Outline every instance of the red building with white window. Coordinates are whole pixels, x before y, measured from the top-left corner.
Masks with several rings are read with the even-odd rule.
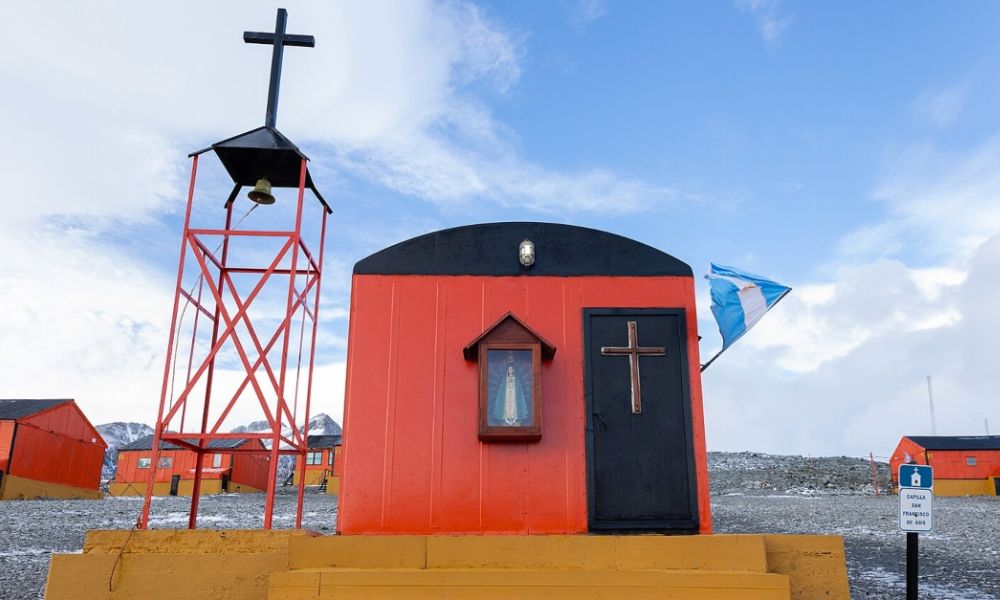
[[[305,480],[305,485],[325,485],[327,494],[334,495],[339,493],[340,472],[339,457],[341,445],[341,435],[308,435],[308,450],[305,457],[305,466],[303,470],[302,457],[297,457],[295,473],[293,480],[297,485],[299,482],[299,474],[304,472]]]
[[[890,458],[891,471],[894,480],[901,464],[931,465],[934,469],[934,494],[940,496],[991,495],[1000,496],[1000,435],[994,436],[904,436]]]
[[[104,455],[107,444],[72,399],[0,399],[0,499],[63,498],[101,498],[99,489]]]
[[[207,446],[209,452],[203,456],[201,494],[205,495],[218,493],[261,492],[266,488],[268,459],[266,455],[249,453],[265,448],[259,439],[222,439],[210,441]],[[109,485],[109,496],[143,496],[152,464],[152,436],[150,435],[119,448],[116,475]],[[158,463],[155,475],[153,495],[192,495],[197,456],[194,452],[169,442],[161,441]]]

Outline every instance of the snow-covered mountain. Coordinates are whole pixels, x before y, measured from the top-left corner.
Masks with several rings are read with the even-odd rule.
[[[310,435],[337,435],[342,433],[341,426],[324,412],[311,417],[308,429]],[[266,431],[270,428],[267,422],[262,420],[239,426],[231,430],[232,433],[256,433]],[[286,437],[290,437],[292,428],[286,424],[283,428],[282,434]]]
[[[144,424],[131,422],[113,422],[105,424],[97,425],[96,428],[108,446],[105,455],[102,470],[102,479],[109,480],[114,476],[117,463],[117,456],[118,448],[153,433],[153,429],[149,426]]]
[[[138,439],[152,434],[153,430],[150,426],[139,423],[114,422],[95,426],[108,445],[102,470],[102,478],[108,480],[113,477],[116,469],[118,448]],[[312,417],[309,422],[309,435],[338,435],[342,433],[341,426],[326,414],[321,413]],[[256,421],[232,429],[232,433],[258,433],[270,429],[266,421]],[[281,456],[279,466],[279,477],[282,481],[292,469],[294,462],[293,457]],[[291,427],[286,425],[283,429],[283,436],[291,437]],[[265,445],[269,447],[271,442],[265,441]]]
[[[342,433],[342,427],[324,412],[310,418],[308,430],[309,435],[338,435]],[[294,468],[295,460],[293,456],[279,456],[278,477],[279,482],[285,481]],[[232,430],[233,433],[256,433],[266,431],[270,428],[266,421],[257,421],[237,427]],[[282,430],[282,435],[290,439],[292,432],[292,426],[285,425]],[[270,449],[271,445],[270,440],[265,440],[264,445]]]

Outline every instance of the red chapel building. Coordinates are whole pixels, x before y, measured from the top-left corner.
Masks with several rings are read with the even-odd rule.
[[[97,499],[101,498],[100,485],[104,453],[107,445],[73,399],[0,399],[0,499],[66,498]]]
[[[540,223],[494,223],[438,231],[397,244],[357,263],[353,275],[345,408],[343,468],[337,529],[344,534],[668,532],[711,533],[711,524],[699,365],[694,282],[690,266],[657,249],[614,234],[574,226]]]

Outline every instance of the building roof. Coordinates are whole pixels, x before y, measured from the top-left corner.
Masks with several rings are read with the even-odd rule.
[[[9,420],[16,420],[29,416],[65,403],[72,402],[72,399],[0,399],[0,419]]]
[[[355,275],[463,275],[496,276],[693,276],[690,266],[678,259],[657,249],[629,238],[598,230],[562,224],[531,222],[507,222],[472,225],[443,230],[415,237],[380,251],[356,263],[354,270]],[[529,268],[524,268],[518,260],[519,245],[524,239],[533,242],[535,249],[535,263]]]
[[[335,435],[309,435],[307,445],[309,449],[319,448],[320,449],[332,448],[341,445],[341,435],[337,434]]]
[[[1000,434],[990,436],[905,436],[925,450],[1000,450]]]
[[[236,449],[246,443],[249,439],[236,439],[229,438],[225,439],[217,439],[209,440],[206,445],[206,449],[215,450]],[[147,435],[119,448],[119,451],[138,450],[152,450],[152,445],[153,435]],[[160,450],[179,450],[186,449],[181,446],[166,441],[160,440]],[[197,440],[191,439],[186,442],[197,445]]]

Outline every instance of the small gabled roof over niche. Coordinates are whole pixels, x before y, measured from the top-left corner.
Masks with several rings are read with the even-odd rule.
[[[463,353],[466,360],[473,360],[477,358],[478,345],[484,341],[499,341],[514,342],[537,341],[541,347],[541,356],[543,360],[549,360],[553,358],[557,348],[542,337],[511,312],[508,312],[465,346]]]

